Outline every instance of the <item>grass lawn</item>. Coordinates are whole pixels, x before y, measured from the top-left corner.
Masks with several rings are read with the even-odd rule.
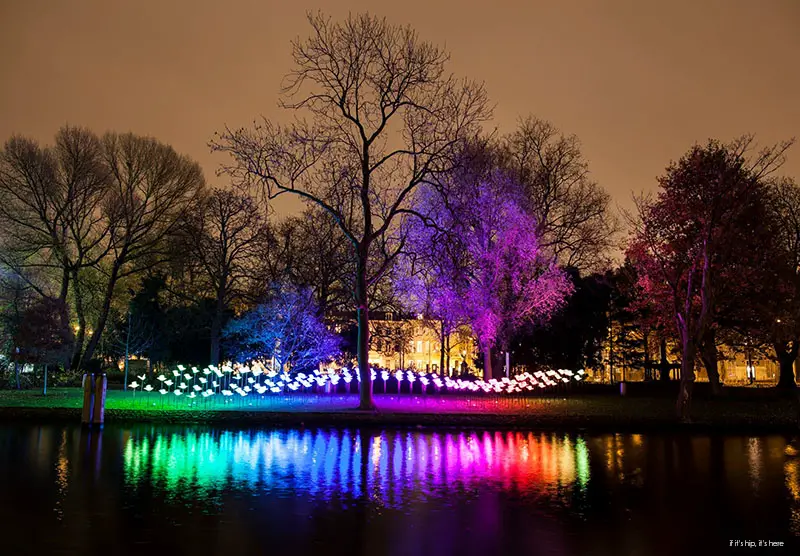
[[[108,420],[165,421],[184,421],[303,422],[336,423],[407,424],[568,427],[632,428],[675,427],[674,400],[670,397],[625,397],[605,395],[574,394],[568,397],[482,397],[418,395],[376,395],[377,413],[353,412],[358,403],[357,395],[268,395],[261,398],[232,398],[190,399],[138,392],[135,397],[131,391],[110,390],[107,394],[106,415]],[[693,423],[696,427],[789,430],[796,430],[798,419],[797,402],[787,399],[701,399],[694,399],[692,411]],[[0,418],[11,419],[18,417],[51,417],[79,419],[83,393],[77,388],[51,388],[45,397],[39,391],[0,391]]]

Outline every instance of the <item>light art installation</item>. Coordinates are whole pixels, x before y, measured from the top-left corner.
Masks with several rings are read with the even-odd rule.
[[[162,373],[154,379],[159,382],[153,385],[147,384],[147,376],[141,375],[129,385],[135,395],[137,388],[148,396],[155,392],[158,396],[174,398],[185,396],[192,405],[196,399],[266,397],[275,394],[336,393],[343,388],[348,393],[352,382],[360,383],[359,373],[346,367],[318,369],[309,374],[280,372],[259,361],[255,361],[245,364],[224,364],[220,366],[211,365],[201,371],[194,366],[190,375],[181,364],[172,372],[175,382]],[[412,370],[400,370],[393,372],[372,369],[372,380],[382,385],[384,393],[392,380],[397,392],[432,394],[518,395],[552,388],[572,382],[580,381],[586,376],[583,368],[575,372],[565,369],[527,372],[516,375],[512,378],[493,379],[489,380],[456,378],[430,373],[419,373]]]

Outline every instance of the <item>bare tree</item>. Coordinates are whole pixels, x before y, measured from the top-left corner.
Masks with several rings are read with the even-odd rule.
[[[257,246],[258,254],[248,294],[248,300],[251,304],[262,302],[270,296],[273,284],[288,281],[287,278],[294,275],[295,259],[297,255],[296,248],[296,239],[297,227],[293,218],[288,218],[282,221],[276,222],[267,221],[267,238]]]
[[[241,303],[245,296],[259,252],[259,246],[268,239],[268,232],[263,216],[249,195],[216,188],[202,203],[198,211],[188,214],[181,243],[190,263],[196,265],[205,285],[204,294],[212,293],[214,300],[213,320],[211,326],[211,364],[217,365],[220,358],[220,340],[226,312],[236,303]]]
[[[188,157],[177,154],[173,148],[152,138],[126,134],[107,133],[103,139],[103,158],[109,173],[109,200],[106,207],[110,229],[110,252],[104,267],[107,277],[102,304],[82,360],[91,359],[97,347],[110,312],[115,289],[122,278],[151,269],[165,262],[169,253],[166,240],[175,231],[186,215],[195,210],[204,188],[204,179],[199,165]]]
[[[66,126],[58,131],[54,147],[42,147],[32,140],[14,136],[7,141],[0,155],[0,218],[5,234],[0,251],[0,261],[12,270],[43,297],[48,296],[48,285],[32,277],[45,277],[49,274],[57,275],[57,298],[66,304],[71,285],[75,311],[79,324],[75,347],[77,356],[83,346],[86,323],[84,307],[84,294],[79,287],[78,275],[84,270],[99,263],[109,251],[109,222],[103,210],[108,194],[107,170],[103,163],[101,142],[96,135],[86,129]]]
[[[291,219],[293,252],[291,270],[291,280],[299,286],[311,288],[321,315],[328,315],[332,312],[342,312],[351,306],[348,287],[352,281],[352,267],[348,241],[334,220],[326,213],[317,207],[310,207],[298,218]]]
[[[137,312],[129,312],[125,315],[119,315],[118,319],[113,319],[113,324],[104,336],[101,350],[105,355],[115,358],[121,358],[127,356],[145,357],[154,343],[156,332],[152,323],[147,320],[144,315]]]
[[[537,233],[543,247],[553,253],[563,266],[573,266],[585,271],[601,270],[606,264],[619,225],[611,212],[609,194],[590,178],[588,165],[582,155],[578,138],[574,135],[566,136],[549,122],[531,116],[521,121],[517,130],[502,140],[500,152],[505,164],[525,187],[531,211],[538,223]]]
[[[409,212],[407,205],[411,192],[431,174],[444,168],[462,139],[475,134],[480,123],[489,116],[483,85],[461,81],[445,74],[446,53],[431,44],[420,41],[414,29],[390,25],[386,20],[367,15],[351,16],[339,24],[322,15],[309,15],[312,32],[310,39],[293,41],[294,67],[283,90],[282,106],[299,114],[292,125],[280,126],[266,120],[250,129],[226,130],[213,141],[213,148],[230,153],[234,161],[224,169],[244,187],[254,186],[269,200],[286,193],[296,195],[329,213],[351,245],[351,255],[355,268],[355,281],[352,293],[357,309],[359,334],[357,350],[361,380],[361,409],[374,408],[370,370],[368,366],[370,287],[380,280],[402,248],[403,240],[397,231]],[[310,115],[310,121],[299,116]]]

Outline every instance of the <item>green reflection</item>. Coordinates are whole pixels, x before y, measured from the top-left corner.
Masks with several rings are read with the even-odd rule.
[[[589,460],[589,452],[585,440],[582,438],[578,438],[575,445],[577,476],[578,483],[582,490],[585,490],[588,484],[590,475]]]
[[[378,501],[391,505],[410,493],[433,494],[457,485],[479,488],[488,484],[526,492],[545,492],[558,497],[570,496],[569,485],[584,491],[589,481],[589,452],[584,438],[530,433],[473,433],[433,434],[398,431],[373,434],[344,431],[269,431],[247,432],[187,430],[183,432],[130,434],[124,447],[123,457],[126,483],[134,487],[149,482],[166,491],[169,497],[207,497],[216,491],[229,487],[296,494],[302,492],[325,498],[346,493],[355,497],[367,491]],[[369,452],[361,455],[361,446]]]

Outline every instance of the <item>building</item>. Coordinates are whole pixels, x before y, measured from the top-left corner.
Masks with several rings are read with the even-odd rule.
[[[717,347],[718,357],[718,369],[721,382],[728,385],[739,385],[758,384],[764,386],[772,386],[778,383],[779,375],[779,364],[758,349],[747,349],[743,346],[733,346],[721,345]],[[604,365],[598,369],[586,369],[590,380],[598,382],[644,381],[646,377],[641,355],[632,358],[636,362],[629,362],[625,356],[616,352],[613,358],[614,362],[613,366],[608,363],[611,359],[608,342],[603,351]],[[676,343],[670,343],[666,349],[671,379],[677,380],[680,376],[680,348]],[[658,368],[660,360],[659,345],[650,345],[650,357],[653,379],[658,378]],[[707,371],[698,357],[695,367],[696,381],[701,382],[708,382]],[[796,369],[800,363],[796,362]]]
[[[390,312],[375,312],[370,314],[370,342],[369,361],[371,365],[392,370],[411,368],[421,371],[440,372],[442,347],[445,352],[445,375],[460,374],[465,364],[468,369],[474,369],[474,360],[477,354],[476,343],[473,335],[468,326],[463,326],[447,335],[442,342],[440,321],[424,319],[422,316],[400,315]]]

